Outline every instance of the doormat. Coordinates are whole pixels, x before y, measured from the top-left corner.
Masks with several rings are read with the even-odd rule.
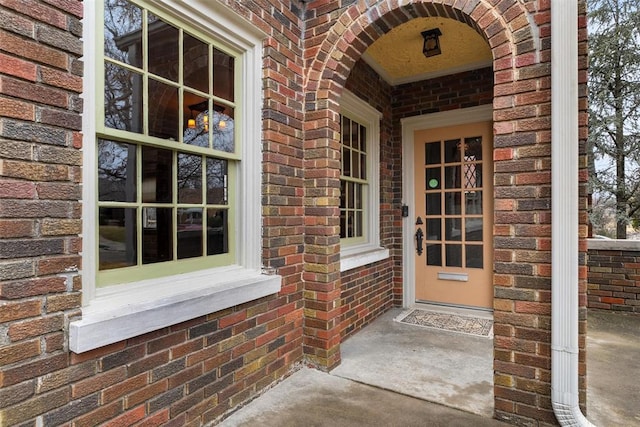
[[[491,337],[493,329],[493,321],[490,319],[446,313],[430,311],[419,309],[414,309],[397,317],[397,320],[403,323],[420,326],[428,328],[444,330],[478,336]]]

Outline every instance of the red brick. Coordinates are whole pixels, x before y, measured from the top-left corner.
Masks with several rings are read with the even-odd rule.
[[[145,405],[141,405],[137,407],[130,410],[111,420],[102,425],[105,427],[127,427],[133,425],[138,422],[144,419],[146,413],[145,409]]]
[[[42,307],[42,303],[41,300],[25,300],[23,301],[4,301],[0,302],[0,323],[23,319],[40,315]]]
[[[64,322],[64,317],[61,315],[52,315],[54,316],[40,317],[13,323],[9,327],[8,332],[9,338],[13,341],[17,341],[46,334],[47,333],[63,330]]]
[[[43,22],[57,27],[65,30],[67,21],[65,14],[61,12],[40,3],[34,0],[3,0],[3,6],[9,8],[33,18],[37,21]]]
[[[5,282],[0,284],[0,297],[11,299],[23,298],[28,297],[47,294],[53,292],[64,292],[66,289],[66,279],[63,277],[47,277],[49,278],[34,279],[23,281]]]
[[[125,380],[107,388],[102,391],[102,402],[109,402],[127,395],[146,386],[148,377],[147,373],[143,373]]]
[[[164,392],[168,390],[168,380],[164,379],[164,380],[157,382],[151,384],[139,390],[134,392],[127,396],[126,401],[126,408],[131,408],[154,397],[159,395]]]
[[[0,46],[2,46],[4,51],[38,62],[43,63],[62,69],[67,69],[68,61],[67,55],[55,49],[47,47],[34,41],[29,41],[18,37],[4,31],[0,30]]]
[[[103,404],[97,409],[73,420],[73,427],[92,427],[100,424],[122,413],[123,407],[123,402],[119,401],[109,404]]]
[[[33,340],[10,345],[5,345],[0,348],[0,366],[8,365],[17,362],[29,359],[33,357],[37,356],[41,353],[40,342],[39,340]]]
[[[23,381],[40,376],[65,368],[67,365],[67,356],[65,353],[61,353],[41,358],[34,361],[9,368],[0,373],[0,387],[4,387],[22,382]]]
[[[31,121],[35,121],[35,109],[34,105],[14,99],[2,97],[0,97],[0,116],[9,117],[22,120]]]
[[[120,367],[93,376],[91,377],[73,384],[71,388],[72,392],[72,398],[76,399],[85,396],[112,385],[124,381],[126,378],[126,368]]]
[[[34,220],[20,220],[0,219],[0,238],[4,239],[11,238],[28,237],[33,235],[34,231]]]
[[[16,57],[10,56],[0,52],[0,73],[9,75],[33,82],[36,82],[36,74],[37,68],[35,64]],[[0,111],[2,111],[1,106]]]

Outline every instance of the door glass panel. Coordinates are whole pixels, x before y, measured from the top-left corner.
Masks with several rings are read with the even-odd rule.
[[[479,161],[483,160],[482,157],[482,137],[472,137],[470,138],[465,138],[465,161]]]
[[[426,196],[426,215],[441,215],[441,193],[427,193]]]
[[[471,188],[482,187],[482,164],[476,163],[464,164],[464,182],[465,188]]]
[[[441,218],[435,219],[426,219],[427,225],[427,233],[426,240],[442,240],[441,231]]]
[[[426,264],[433,266],[442,266],[442,244],[426,244]]]
[[[182,259],[202,256],[203,252],[203,208],[184,208],[177,210],[178,226],[177,234],[178,238],[177,245],[177,258]]]
[[[447,241],[462,241],[462,234],[461,225],[462,223],[460,218],[445,218],[445,235]]]
[[[165,261],[173,260],[172,227],[172,208],[143,208],[142,215],[143,224],[142,233],[142,260],[143,264],[155,263]]]
[[[137,265],[136,208],[115,208],[101,207],[99,211],[99,270],[105,270],[130,266]]]
[[[461,187],[460,172],[460,166],[446,166],[445,169],[445,189],[456,189]]]
[[[462,245],[458,244],[446,244],[446,266],[453,267],[462,267]]]
[[[461,212],[461,192],[446,192],[445,195],[445,214],[450,215],[459,215]]]
[[[440,180],[441,176],[441,168],[437,167],[438,168],[426,168],[426,190],[436,190],[441,188]]]
[[[436,141],[438,142],[425,143],[425,165],[435,164],[439,164],[441,161],[440,147],[441,149],[440,141]]]
[[[460,162],[460,139],[456,139],[452,140],[448,140],[444,142],[445,150],[445,163],[451,163]]]
[[[465,192],[465,214],[470,215],[478,215],[482,214],[483,207],[482,200],[482,191],[471,191],[469,192]]]
[[[466,245],[466,268],[483,268],[483,245]]]
[[[466,241],[483,241],[483,222],[482,218],[465,218],[465,237]]]

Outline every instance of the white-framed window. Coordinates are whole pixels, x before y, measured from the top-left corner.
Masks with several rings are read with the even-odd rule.
[[[379,205],[380,195],[379,176],[380,164],[379,157],[381,113],[346,89],[341,98],[341,112],[340,116],[341,128],[340,144],[341,148],[341,175],[340,180],[341,188],[340,211],[341,263],[341,272],[390,257],[389,251],[380,246],[380,220]]]
[[[82,352],[274,293],[280,290],[280,277],[261,274],[260,208],[261,116],[261,67],[263,34],[216,2],[163,0],[101,0],[85,3],[84,35],[85,51],[83,139],[83,317],[70,325],[70,350]]]

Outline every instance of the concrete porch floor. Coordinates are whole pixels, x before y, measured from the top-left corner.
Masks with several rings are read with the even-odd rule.
[[[223,421],[222,426],[426,426],[502,426],[507,425],[491,418],[493,413],[492,358],[492,339],[429,329],[400,323],[394,320],[403,310],[392,309],[344,343],[341,348],[342,364],[328,374],[309,368],[302,368]],[[640,426],[640,411],[637,398],[640,394],[640,383],[636,380],[640,367],[640,316],[589,311],[588,348],[588,420],[599,426]]]

